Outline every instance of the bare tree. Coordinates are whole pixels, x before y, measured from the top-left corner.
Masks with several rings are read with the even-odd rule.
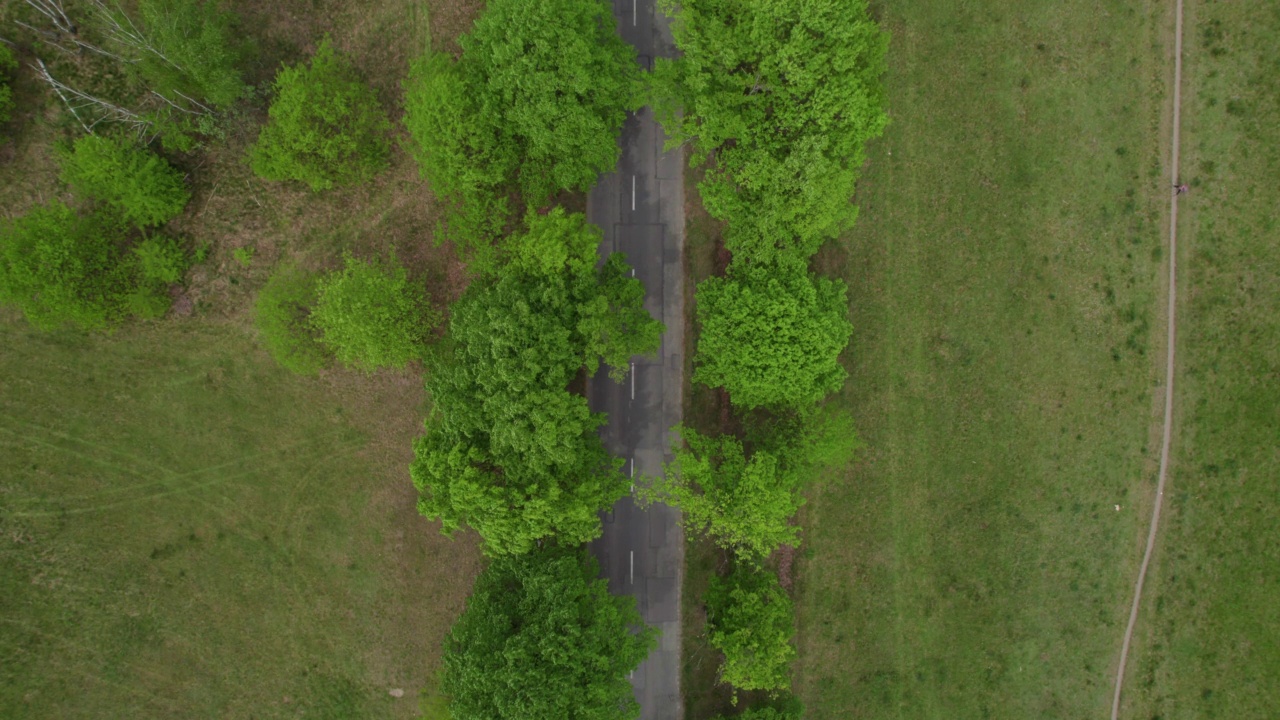
[[[92,133],[97,125],[105,121],[118,122],[132,127],[141,133],[146,131],[151,125],[151,121],[139,114],[103,99],[89,94],[72,87],[56,79],[42,60],[36,59],[35,64],[31,66],[39,75],[56,93],[73,116],[87,133]]]

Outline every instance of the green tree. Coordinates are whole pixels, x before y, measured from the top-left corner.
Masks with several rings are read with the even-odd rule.
[[[675,459],[663,477],[654,481],[653,487],[644,489],[641,497],[647,501],[659,500],[680,508],[685,526],[692,531],[706,534],[722,547],[734,549],[743,560],[760,563],[782,544],[798,545],[799,527],[788,522],[804,502],[798,492],[798,473],[784,461],[786,456],[758,449],[748,454],[739,440],[731,436],[707,437],[689,428],[679,427],[679,431],[686,447],[675,448]]]
[[[840,387],[847,375],[837,360],[852,334],[843,282],[809,276],[803,268],[790,264],[773,268],[757,265],[743,267],[734,262],[727,277],[710,277],[698,285],[696,314],[701,327],[695,358],[694,381],[713,387],[725,387],[735,405],[742,408],[802,408],[812,405]]]
[[[119,138],[96,135],[85,135],[76,140],[70,149],[61,152],[62,178],[76,193],[107,203],[119,211],[124,219],[140,227],[160,225],[174,218],[182,212],[190,198],[181,173],[162,158],[149,150]]]
[[[168,299],[157,290],[155,283],[144,282],[135,255],[122,251],[126,238],[126,226],[118,219],[102,213],[79,215],[57,200],[0,226],[0,302],[17,306],[32,325],[46,330],[68,325],[86,329],[104,328],[130,314],[152,317],[162,314],[168,306]]]
[[[316,287],[317,298],[308,320],[319,332],[319,339],[342,364],[370,371],[385,368],[402,368],[411,361],[423,357],[430,331],[440,321],[439,314],[430,305],[424,288],[409,279],[407,272],[393,254],[388,261],[377,263],[364,262],[347,255],[344,268],[320,279]]]
[[[17,67],[17,61],[11,49],[5,44],[0,41],[0,123],[8,122],[15,106],[12,97],[12,89],[10,85],[10,75]]]
[[[504,209],[507,187],[514,183],[528,205],[541,205],[560,189],[585,190],[618,161],[617,138],[627,111],[639,106],[639,72],[634,49],[617,36],[609,4],[603,0],[492,0],[470,32],[459,40],[463,53],[456,63],[444,55],[430,52],[414,63],[406,89],[406,125],[417,146],[415,154],[432,186],[455,205],[455,223],[466,232],[497,232],[504,218],[489,215]]]
[[[501,232],[509,214],[508,197],[499,189],[509,182],[511,148],[502,147],[494,125],[481,116],[477,98],[458,65],[446,54],[429,51],[412,63],[409,76],[404,83],[405,111],[403,121],[413,140],[411,148],[423,177],[428,179],[436,196],[445,204],[442,237],[449,237],[470,252],[479,252]]]
[[[293,372],[304,375],[314,375],[328,363],[329,353],[319,339],[319,332],[309,321],[311,311],[317,299],[317,276],[292,265],[284,265],[274,271],[258,295],[255,305],[255,323],[266,349],[281,366]]]
[[[348,63],[336,53],[326,37],[307,66],[284,67],[277,75],[274,86],[276,96],[269,109],[270,119],[250,152],[250,163],[255,173],[268,180],[294,180],[304,182],[314,191],[366,181],[386,167],[390,150],[387,135],[390,125],[371,88],[357,79]]]
[[[857,213],[850,201],[867,141],[881,134],[887,122],[882,81],[888,37],[868,15],[866,1],[800,0],[663,0],[666,11],[677,13],[673,33],[682,58],[657,61],[653,77],[657,111],[675,144],[692,142],[694,164],[713,159],[699,188],[709,213],[729,223],[726,245],[738,256],[755,261],[803,261],[822,243],[851,225]]]
[[[656,349],[661,325],[642,310],[642,289],[617,256],[599,268],[595,267],[599,232],[580,215],[567,215],[558,208],[545,216],[531,215],[529,231],[511,238],[504,261],[491,281],[474,283],[453,308],[447,350],[426,381],[435,408],[425,436],[415,444],[416,458],[410,472],[420,492],[419,510],[451,531],[466,523],[480,533],[490,554],[525,553],[541,539],[557,538],[566,543],[584,542],[600,534],[598,513],[627,492],[629,482],[620,471],[621,461],[608,455],[597,433],[603,417],[590,413],[585,398],[567,388],[582,372],[595,373],[602,355],[615,368],[626,367],[627,357]],[[617,327],[633,328],[635,332],[617,333]]]
[[[605,581],[598,578],[598,566],[585,550],[547,547],[517,557],[495,558],[480,576],[464,611],[450,633],[443,659],[442,691],[451,697],[450,712],[455,720],[630,720],[640,713],[628,677],[655,645],[655,631],[644,626],[632,598],[610,595]]]
[[[713,577],[706,599],[709,644],[724,654],[724,662],[720,671],[720,679],[738,690],[779,692],[790,687],[789,667],[797,651],[791,643],[794,633],[794,616],[792,602],[780,585],[774,573],[736,565],[726,577]]]

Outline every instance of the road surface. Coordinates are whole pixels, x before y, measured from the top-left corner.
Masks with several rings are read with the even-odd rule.
[[[607,449],[625,459],[624,472],[656,477],[669,457],[670,430],[681,418],[683,360],[683,164],[679,150],[663,153],[664,135],[647,107],[629,117],[622,131],[620,160],[616,172],[602,177],[589,194],[587,217],[605,231],[600,253],[622,252],[646,288],[645,308],[667,325],[658,356],[650,358],[637,357],[625,382],[615,383],[602,371],[589,383],[588,396],[593,411],[608,413],[609,423],[601,432]],[[603,536],[592,545],[612,592],[634,596],[645,622],[661,630],[660,645],[631,676],[643,720],[680,720],[683,716],[680,693],[680,597],[683,568],[683,536],[675,509],[660,505],[642,510],[626,497],[604,516]],[[614,12],[620,35],[636,47],[642,65],[648,70],[654,58],[675,55],[667,17],[655,11],[653,0],[614,0]]]

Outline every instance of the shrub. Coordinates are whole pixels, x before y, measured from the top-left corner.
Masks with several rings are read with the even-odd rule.
[[[428,304],[425,290],[409,279],[406,271],[393,255],[388,262],[374,264],[347,257],[344,269],[321,278],[317,288],[318,296],[309,321],[320,333],[320,339],[342,364],[371,371],[383,368],[402,368],[410,361],[422,357],[430,330],[440,319],[438,313]]]
[[[315,374],[327,364],[328,354],[319,340],[318,332],[309,322],[310,311],[317,298],[317,277],[296,267],[285,265],[276,270],[259,293],[255,305],[255,323],[268,352],[283,367],[298,374],[309,375]]]
[[[283,68],[278,74],[274,86],[276,95],[269,110],[270,119],[250,152],[250,163],[255,173],[268,180],[294,180],[304,182],[314,191],[366,181],[386,167],[390,149],[386,135],[390,125],[371,88],[356,79],[348,63],[335,53],[327,37],[319,46],[309,65]]]
[[[119,249],[123,242],[125,227],[119,220],[103,214],[78,215],[61,202],[56,201],[0,226],[0,301],[17,306],[31,324],[42,329],[52,329],[67,325],[88,329],[103,328],[131,312],[130,293],[137,289],[137,273],[131,256],[124,256]]]
[[[139,265],[139,271],[142,279],[168,285],[179,282],[185,272],[191,265],[186,253],[175,239],[164,236],[153,236],[144,240],[135,247],[133,251],[137,257]]]
[[[76,140],[70,150],[61,151],[62,178],[75,192],[109,204],[120,212],[124,219],[138,226],[151,226],[163,224],[180,214],[191,196],[184,185],[182,174],[153,152],[119,139],[96,135],[86,135]]]
[[[10,74],[17,66],[16,58],[6,44],[0,41],[0,123],[6,122],[11,118],[14,105],[10,83]]]

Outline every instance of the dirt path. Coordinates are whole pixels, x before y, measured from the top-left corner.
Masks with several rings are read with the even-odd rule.
[[[1179,195],[1171,190],[1171,199],[1168,252],[1169,262],[1167,319],[1166,369],[1162,439],[1156,495],[1144,554],[1136,584],[1118,666],[1110,720],[1118,720],[1127,660],[1140,607],[1143,589],[1158,532],[1168,473],[1171,441],[1175,370],[1177,274],[1177,224]],[[1165,187],[1180,183],[1179,172],[1183,17],[1183,0],[1176,0],[1174,78],[1173,97],[1171,183]]]

